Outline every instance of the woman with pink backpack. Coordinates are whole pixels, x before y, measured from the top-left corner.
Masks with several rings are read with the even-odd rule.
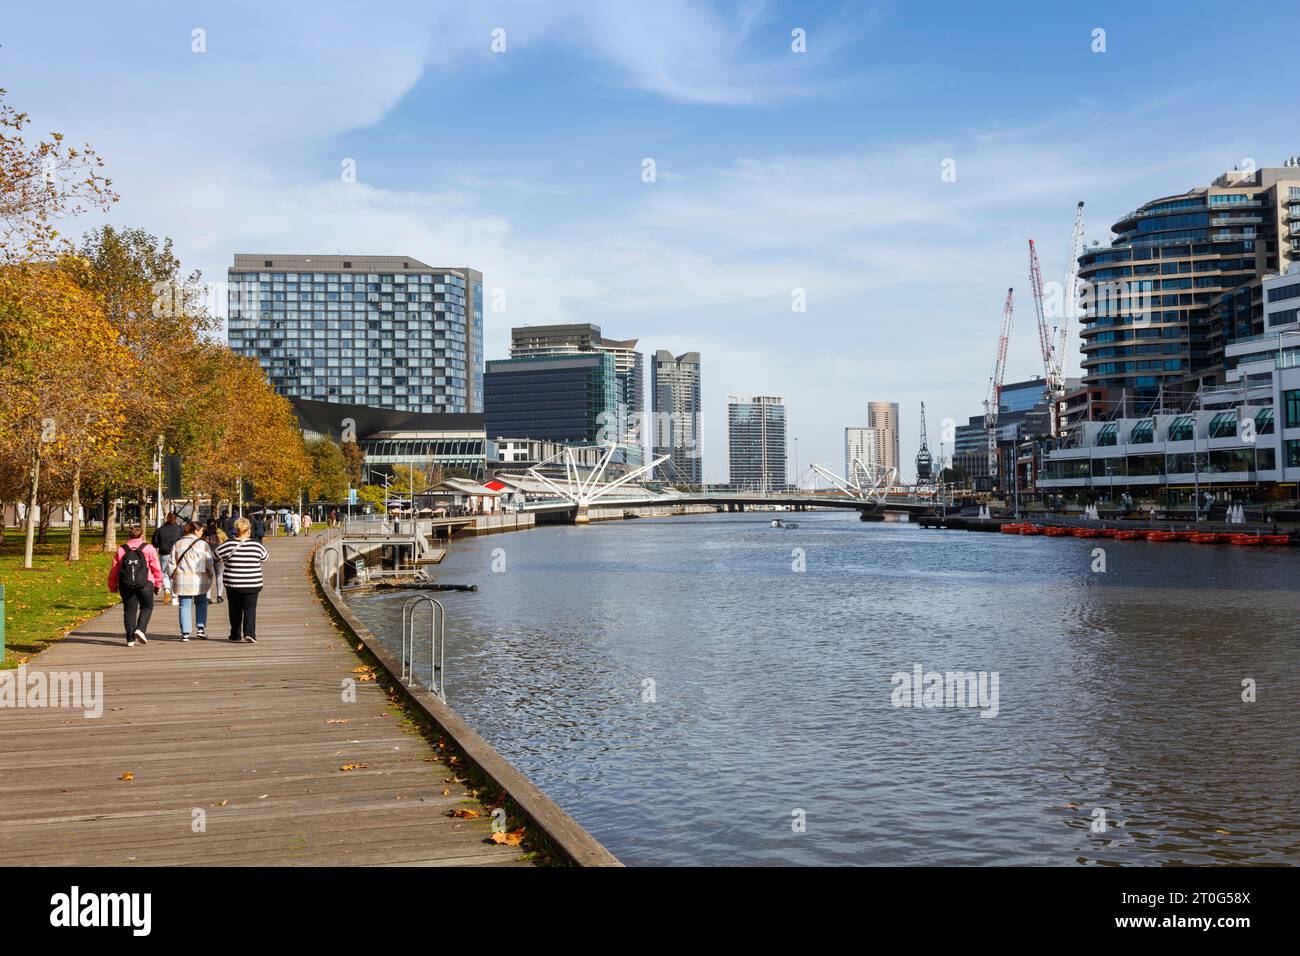
[[[127,647],[134,647],[138,641],[143,644],[148,644],[147,632],[154,605],[154,597],[165,582],[157,549],[143,539],[144,529],[138,526],[131,529],[126,543],[117,549],[108,576],[108,591],[118,593],[122,596]]]

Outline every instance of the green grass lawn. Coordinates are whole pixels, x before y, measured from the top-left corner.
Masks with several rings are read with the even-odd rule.
[[[118,602],[118,596],[105,590],[111,556],[98,550],[101,539],[99,531],[82,532],[82,559],[70,564],[66,559],[69,535],[67,531],[50,529],[47,545],[36,545],[32,570],[22,569],[24,539],[21,530],[9,528],[0,549],[0,583],[5,587],[5,655],[0,667],[13,668],[61,638],[73,627]]]

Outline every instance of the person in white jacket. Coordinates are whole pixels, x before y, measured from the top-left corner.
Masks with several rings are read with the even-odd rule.
[[[209,593],[215,574],[215,559],[212,549],[203,538],[203,526],[189,520],[185,525],[183,535],[173,547],[171,574],[172,591],[179,600],[182,641],[187,643],[193,635],[205,641]]]

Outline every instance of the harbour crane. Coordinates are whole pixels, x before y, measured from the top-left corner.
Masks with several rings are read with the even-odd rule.
[[[916,465],[917,483],[921,484],[932,480],[933,460],[928,445],[927,432],[925,418],[925,405],[922,401],[920,417],[920,448],[916,457]]]
[[[998,474],[997,459],[997,433],[1000,398],[1004,377],[1008,344],[1013,322],[1013,288],[1008,288],[1003,309],[999,340],[993,373],[990,379],[989,392],[985,402],[985,426],[987,434],[987,447],[989,471],[991,486],[996,483]]]

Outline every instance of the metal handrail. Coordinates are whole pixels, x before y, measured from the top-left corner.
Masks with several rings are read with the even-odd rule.
[[[430,674],[429,689],[445,702],[445,610],[441,602],[425,594],[416,594],[403,604],[402,619],[401,681],[412,684],[415,680],[415,613],[418,606],[423,603],[430,606]]]
[[[334,584],[336,595],[341,594],[341,576],[345,561],[341,543],[329,542],[322,548],[322,560],[328,553],[333,552],[338,555],[338,560],[334,568]],[[327,570],[327,583],[328,581],[328,568]]]

